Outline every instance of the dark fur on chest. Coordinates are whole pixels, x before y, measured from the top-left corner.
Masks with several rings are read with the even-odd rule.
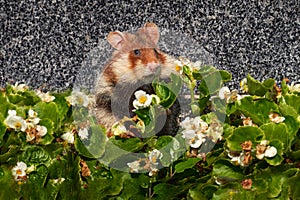
[[[156,94],[151,84],[146,84],[141,81],[134,84],[129,84],[117,85],[113,90],[113,95],[105,94],[98,94],[96,97],[96,102],[98,107],[104,108],[115,116],[119,119],[121,119],[125,116],[132,117],[136,114],[132,110],[134,109],[133,105],[133,101],[136,99],[134,95],[135,91],[142,90],[149,94]],[[155,132],[157,136],[164,135],[170,135],[175,136],[179,128],[179,124],[180,106],[179,102],[176,100],[174,104],[170,108],[162,110],[162,113],[156,117],[155,122]]]

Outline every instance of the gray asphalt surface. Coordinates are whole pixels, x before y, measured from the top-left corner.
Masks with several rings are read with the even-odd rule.
[[[43,86],[47,90],[62,90],[76,86],[85,87],[91,87],[99,69],[111,53],[111,48],[105,44],[105,36],[111,31],[118,30],[122,31],[136,29],[148,21],[155,22],[160,28],[165,30],[161,37],[166,36],[162,44],[162,49],[177,55],[190,55],[214,65],[218,68],[230,71],[233,75],[233,81],[228,84],[232,88],[238,88],[238,82],[249,73],[260,80],[272,77],[279,81],[285,76],[293,81],[300,81],[300,5],[299,1],[278,1],[274,0],[256,1],[229,1],[225,0],[213,1],[209,0],[203,1],[93,1],[63,1],[55,0],[33,1],[18,1],[0,0],[0,85],[3,86],[7,83],[23,82],[35,88]],[[171,41],[171,47],[166,46]],[[195,54],[196,49],[201,50]]]

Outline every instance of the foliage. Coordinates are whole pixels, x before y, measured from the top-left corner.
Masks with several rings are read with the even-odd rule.
[[[180,60],[176,67],[180,73],[170,76],[170,82],[154,81],[153,86],[157,96],[146,96],[153,99],[151,104],[135,111],[137,116],[133,118],[124,118],[113,126],[110,134],[99,124],[91,112],[93,105],[92,97],[80,92],[68,91],[50,94],[32,90],[23,85],[9,85],[0,91],[0,199],[143,199],[147,198],[164,199],[298,199],[300,195],[299,187],[300,147],[299,133],[300,121],[300,97],[299,86],[289,85],[285,79],[279,88],[271,78],[260,83],[249,75],[242,82],[240,92],[230,90],[222,85],[231,80],[231,76],[227,71],[219,70],[211,66],[197,67],[195,63]],[[190,109],[192,114],[181,121],[179,130],[175,136],[155,136],[156,127],[162,113],[173,105],[183,86],[190,90]]]

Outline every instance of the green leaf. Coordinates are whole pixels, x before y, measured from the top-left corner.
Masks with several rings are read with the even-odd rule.
[[[198,158],[188,158],[186,161],[180,162],[175,165],[175,169],[177,173],[180,173],[185,171],[183,170],[189,169],[194,167],[196,163],[197,163],[202,159]]]
[[[118,194],[118,198],[123,199],[134,199],[141,200],[146,199],[147,190],[144,190],[141,186],[142,183],[143,185],[143,182],[141,182],[136,178],[126,178],[124,181],[122,192],[119,196]],[[149,185],[149,181],[148,179],[148,183]]]
[[[229,160],[225,159],[218,159],[213,165],[212,175],[230,182],[231,181],[240,180],[243,178],[242,169],[238,167],[233,165]]]
[[[270,146],[274,146],[277,150],[277,152],[276,156],[275,156],[271,158],[265,157],[263,158],[267,161],[266,162],[273,166],[277,166],[281,164],[284,159],[285,158],[281,155],[283,155],[284,143],[279,140],[271,140],[269,144]]]
[[[33,108],[34,111],[37,112],[39,118],[42,119],[48,119],[50,120],[54,123],[55,127],[55,131],[58,127],[59,123],[58,124],[59,120],[58,109],[57,105],[53,102],[48,103],[42,102],[38,102]]]
[[[275,83],[275,80],[273,79],[268,79],[266,80],[262,83],[256,80],[252,77],[251,78],[250,74],[247,76],[248,92],[251,95],[263,96],[270,90],[271,90]]]
[[[14,179],[12,175],[11,167],[8,168],[3,165],[1,165],[0,168],[0,186],[1,190],[0,195],[0,199],[21,199],[17,196],[19,196],[18,192],[17,192],[19,189],[20,188],[16,181],[14,181]]]
[[[105,165],[108,166],[113,162],[118,159],[118,158],[122,156],[126,156],[129,152],[124,150],[117,146],[111,141],[114,139],[109,139],[106,143],[105,150],[103,156],[99,159],[98,160]]]
[[[281,87],[282,91],[281,89],[282,95],[286,95],[289,91],[289,88],[288,87],[285,79],[283,79],[281,83]]]
[[[222,80],[223,82],[227,82],[231,80],[232,78],[232,76],[228,71],[224,70],[219,70],[220,76],[221,74]]]
[[[11,145],[10,144],[9,149],[7,152],[3,153],[1,153],[0,158],[0,163],[4,163],[8,161],[11,158],[17,157],[17,156],[20,151],[21,150],[19,146],[15,145]]]
[[[291,94],[292,95],[288,95],[284,96],[285,103],[288,105],[289,105],[295,109],[295,110],[298,114],[299,116],[300,114],[300,97],[299,95]]]
[[[177,187],[171,184],[164,183],[160,183],[160,184],[154,186],[154,190],[155,198],[162,200],[166,199],[164,200],[174,199],[177,195],[179,191],[178,191]]]
[[[300,196],[300,189],[299,185],[300,179],[299,170],[298,173],[296,176],[292,177],[288,180],[287,181],[288,186],[289,184],[290,191],[289,191],[291,195],[290,198],[291,199],[298,199]]]
[[[7,116],[8,112],[9,109],[13,109],[14,105],[8,102],[7,96],[5,92],[1,91],[0,92],[0,106],[1,104],[0,115],[4,116],[3,117]]]
[[[256,171],[254,175],[255,175],[256,179],[262,179],[266,181],[268,185],[268,198],[274,198],[278,197],[282,194],[283,185],[285,185],[289,178],[294,177],[299,170],[291,168],[288,166],[283,165],[279,165],[279,166],[272,167],[268,167],[268,168],[262,170]]]
[[[21,160],[22,160],[28,165],[40,165],[42,164],[46,165],[46,166],[50,164],[51,158],[47,152],[42,147],[38,146],[27,146],[25,150],[22,154],[21,156]]]
[[[240,103],[239,103],[236,105],[238,110],[240,110],[246,117],[250,117],[253,121],[255,124],[260,125],[264,123],[270,122],[269,117],[269,113],[272,112],[279,113],[279,109],[277,105],[273,102],[266,100],[268,99],[263,99],[253,100],[253,98],[251,97],[246,97],[242,99],[241,99]]]
[[[279,106],[280,112],[285,116],[289,116],[287,115],[294,117],[296,120],[298,116],[298,114],[294,107],[290,105],[284,103],[280,103]]]
[[[131,152],[136,152],[140,150],[144,147],[145,144],[138,138],[117,138],[119,139],[112,138],[111,141],[113,144],[126,151]]]
[[[29,91],[20,92],[13,94],[9,94],[8,97],[9,101],[13,104],[15,104],[19,106],[29,105],[33,106],[34,105],[38,102],[41,101],[39,97],[38,97],[34,91],[33,91],[27,90]]]
[[[114,196],[120,194],[124,186],[124,183],[127,178],[128,180],[129,174],[127,173],[122,172],[112,169],[110,170],[111,174],[111,178],[96,178],[93,180],[87,180],[87,188],[85,188],[81,189],[79,197],[76,198],[80,199],[108,199],[108,197]]]
[[[227,187],[219,189],[215,192],[212,199],[215,200],[223,200],[227,199],[234,200],[245,200],[243,199],[251,200],[256,200],[255,193],[250,190],[243,189],[240,183],[230,183]]]
[[[202,75],[203,77],[202,76],[202,81],[205,82],[205,86],[206,86],[209,92],[209,94],[213,94],[219,90],[222,86],[222,79],[221,75],[219,71],[215,71],[212,73],[210,73],[206,75]]]
[[[181,78],[177,75],[171,74],[170,78],[171,80],[170,82],[166,84],[165,82],[154,82],[152,85],[154,89],[156,94],[160,99],[160,106],[161,104],[164,108],[168,108],[171,107],[176,100],[177,96],[180,91],[182,87],[182,83]]]
[[[230,150],[235,151],[242,151],[241,143],[243,143],[250,140],[255,147],[257,143],[258,144],[259,144],[263,136],[263,131],[257,127],[250,126],[246,126],[244,127],[239,127],[235,129],[230,137],[228,137],[227,141],[227,145]]]
[[[202,183],[201,185],[204,187],[199,188],[201,189],[197,188],[189,189],[189,191],[188,195],[194,200],[206,200],[211,199],[214,193],[218,190],[217,186],[213,185],[206,185]]]
[[[263,139],[266,140],[270,141],[273,140],[278,140],[282,142],[283,144],[284,151],[286,151],[291,148],[290,147],[291,143],[290,138],[291,140],[287,127],[284,123],[274,124],[276,123],[265,123],[267,124],[263,124],[260,128],[264,131],[264,135]]]
[[[105,132],[100,126],[96,125],[92,125],[90,128],[89,133],[89,139],[82,142],[77,136],[75,139],[75,147],[79,154],[84,156],[88,158],[98,158],[102,156],[105,150],[106,141],[106,137]]]

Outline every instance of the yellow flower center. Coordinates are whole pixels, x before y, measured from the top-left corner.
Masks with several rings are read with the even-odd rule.
[[[22,173],[22,171],[23,170],[20,169],[16,170],[16,174],[19,175],[23,174]]]
[[[15,125],[16,129],[20,129],[21,127],[21,123],[20,122],[16,122]]]
[[[180,72],[181,68],[179,65],[176,65],[175,70],[178,72]]]
[[[145,96],[141,96],[139,99],[139,103],[143,104],[147,101],[147,97]]]
[[[78,98],[78,102],[81,106],[84,102],[84,101],[82,97],[80,97]]]

